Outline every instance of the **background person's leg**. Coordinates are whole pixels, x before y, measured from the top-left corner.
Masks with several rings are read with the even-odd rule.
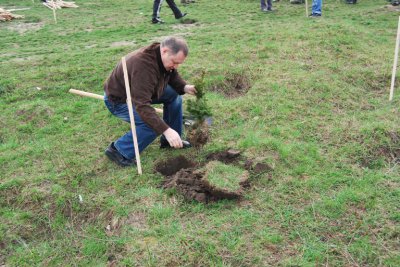
[[[261,11],[262,10],[263,10],[267,8],[265,1],[266,0],[260,0]]]
[[[164,22],[160,19],[160,14],[161,8],[163,1],[164,0],[154,0],[153,6],[152,23],[160,23]]]
[[[322,13],[322,0],[313,0],[312,5],[312,12],[313,16],[315,14],[321,15]]]
[[[267,8],[268,10],[272,10],[272,0],[267,0]]]
[[[178,19],[184,16],[175,3],[174,0],[166,0],[167,3],[173,12],[176,19]]]

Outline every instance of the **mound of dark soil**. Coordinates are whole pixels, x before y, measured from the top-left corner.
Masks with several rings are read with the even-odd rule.
[[[245,160],[244,165],[241,161],[243,158],[240,151],[232,149],[222,151],[211,153],[206,156],[207,162],[202,166],[187,159],[183,156],[179,156],[175,158],[168,159],[167,161],[156,164],[155,170],[165,176],[162,186],[164,188],[174,188],[188,200],[194,200],[205,203],[216,201],[223,199],[241,199],[246,189],[250,187],[249,177],[253,175],[257,176],[268,171],[274,170],[266,163],[256,162],[252,160]],[[235,168],[244,169],[238,180],[238,188],[231,190],[224,188],[215,186],[208,178],[208,172],[212,166],[208,164],[217,161],[227,164],[234,165]]]
[[[186,135],[188,140],[192,145],[193,146],[198,148],[203,146],[208,142],[210,134],[209,132],[209,128],[208,124],[205,122],[201,125],[195,125],[193,128],[189,129]]]
[[[238,199],[242,197],[244,192],[244,188],[248,186],[247,176],[242,178],[240,189],[235,191],[231,191],[224,189],[218,188],[210,184],[210,182],[205,179],[205,172],[202,170],[197,170],[193,168],[188,169],[183,169],[179,171],[171,178],[164,184],[164,188],[176,188],[186,199],[191,200],[195,200],[200,202],[207,203],[213,201],[217,201],[223,199]]]
[[[217,152],[209,154],[209,155],[205,158],[210,161],[215,160],[223,162],[228,164],[237,163],[242,159],[240,151],[232,149],[227,149],[229,150]]]

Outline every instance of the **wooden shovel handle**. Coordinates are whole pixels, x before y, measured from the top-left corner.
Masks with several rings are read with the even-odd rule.
[[[93,98],[101,100],[104,100],[104,96],[97,94],[87,92],[75,89],[70,89],[69,92],[78,95]],[[163,113],[163,110],[158,108],[153,108],[155,109],[157,113]]]

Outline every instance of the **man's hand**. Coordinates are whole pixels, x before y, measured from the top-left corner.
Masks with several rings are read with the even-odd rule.
[[[181,138],[178,133],[174,130],[170,128],[167,129],[167,130],[163,132],[163,134],[170,145],[171,147],[176,148],[182,148],[183,146]]]
[[[184,90],[184,92],[192,95],[196,95],[197,91],[198,90],[196,90],[194,85],[185,85]]]

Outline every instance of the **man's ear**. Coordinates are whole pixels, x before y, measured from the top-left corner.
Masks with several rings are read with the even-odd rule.
[[[169,52],[169,48],[167,47],[161,47],[161,54],[165,54]]]

